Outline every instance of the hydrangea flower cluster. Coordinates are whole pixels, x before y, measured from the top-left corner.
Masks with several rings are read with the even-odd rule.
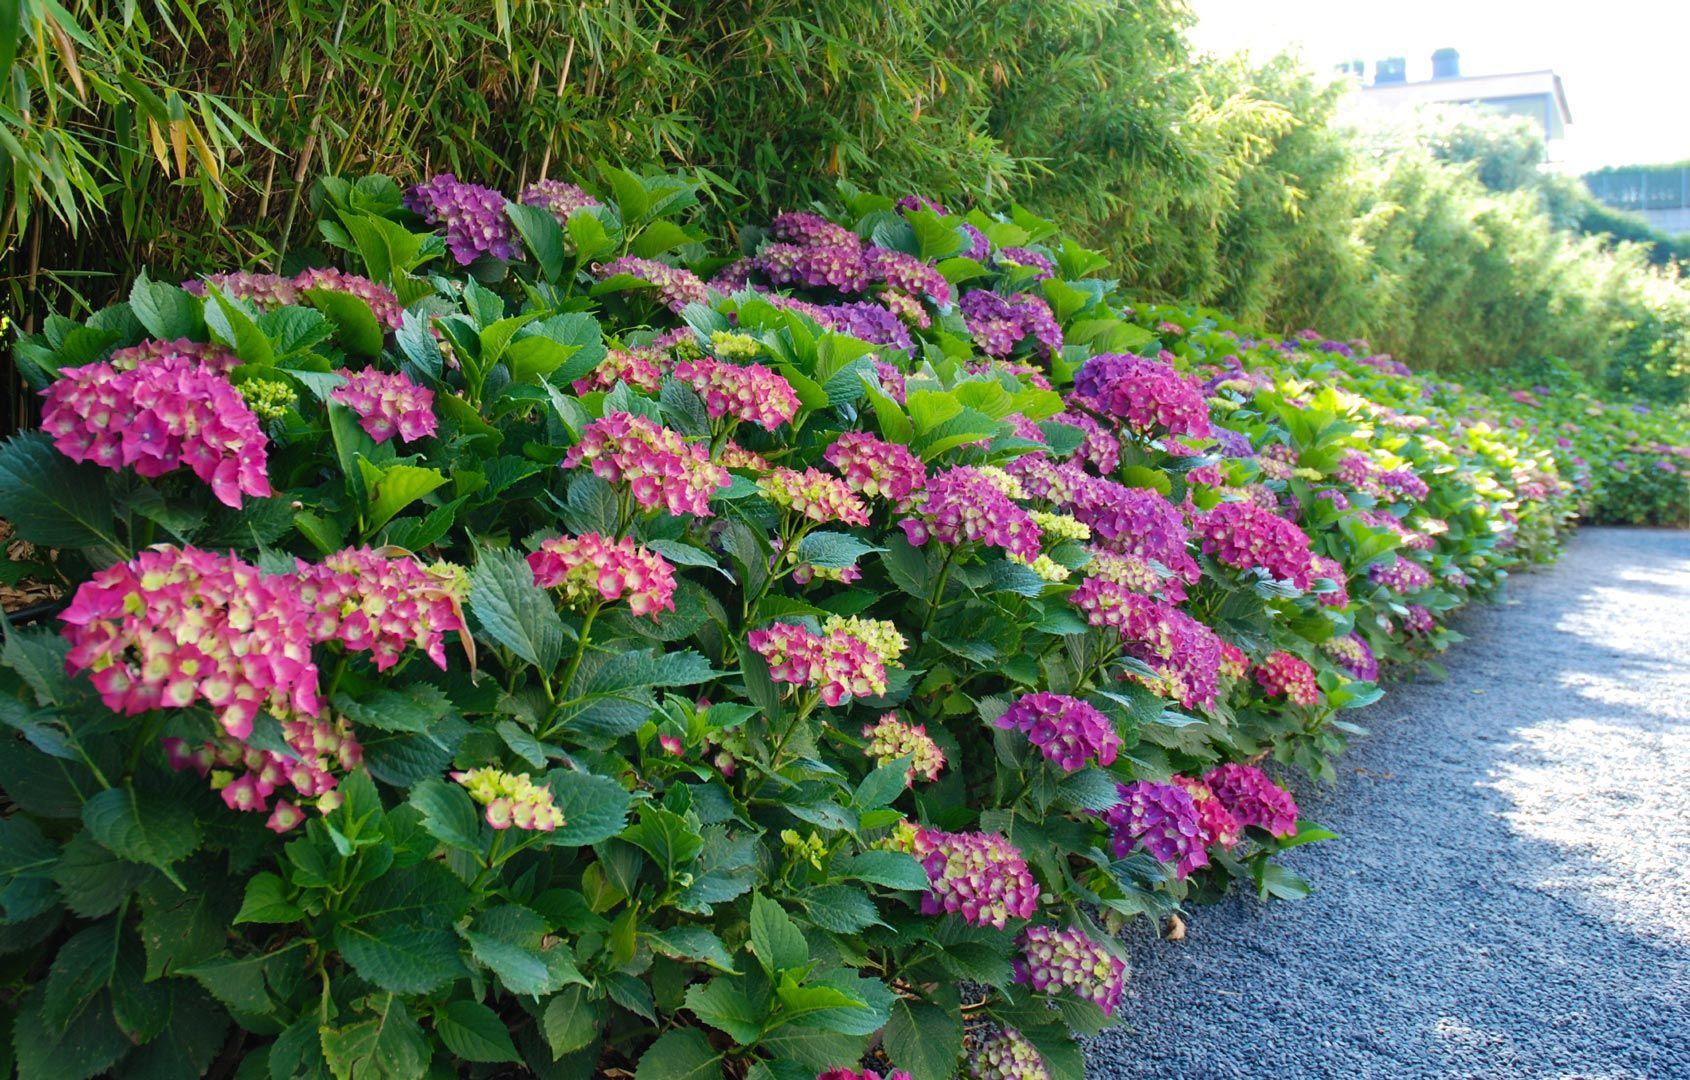
[[[1369,567],[1369,577],[1371,581],[1405,597],[1432,584],[1431,574],[1422,566],[1408,559],[1399,557],[1393,563],[1383,564],[1376,563]]]
[[[539,207],[548,211],[560,226],[567,226],[569,217],[577,211],[587,207],[602,205],[597,199],[575,184],[553,179],[543,179],[530,184],[522,191],[519,201],[525,205]]]
[[[1091,539],[1092,533],[1090,526],[1069,515],[1034,510],[1030,514],[1046,539],[1054,539],[1058,541],[1083,541]]]
[[[693,388],[703,401],[710,418],[730,416],[735,420],[755,423],[770,431],[792,420],[801,403],[787,380],[769,368],[756,363],[740,366],[705,357],[696,360],[682,362],[675,367],[675,377]]]
[[[807,469],[802,473],[781,466],[758,479],[759,490],[772,502],[817,523],[842,522],[854,525],[867,525],[869,520],[867,507],[845,482],[813,467]]]
[[[362,300],[370,307],[379,324],[390,330],[399,330],[403,325],[404,309],[395,293],[386,286],[361,276],[342,272],[333,268],[309,268],[296,275],[291,284],[301,292],[312,289],[319,289],[346,294]]]
[[[865,755],[883,766],[900,758],[909,757],[911,761],[907,776],[906,786],[912,786],[917,776],[935,782],[947,762],[942,751],[925,730],[925,725],[911,724],[901,721],[896,712],[887,712],[876,723],[862,727],[862,735],[870,741],[864,749]]]
[[[1411,469],[1404,468],[1381,472],[1377,478],[1388,502],[1399,498],[1422,502],[1429,494],[1429,485]]]
[[[849,242],[770,243],[763,246],[754,260],[754,266],[776,286],[785,287],[832,288],[844,293],[862,292],[870,283],[870,273],[862,252],[860,240],[854,234],[837,226],[831,226],[850,238]]]
[[[1090,465],[1104,476],[1114,475],[1119,465],[1121,446],[1116,434],[1086,412],[1069,410],[1053,418],[1062,423],[1079,428],[1085,433],[1074,455],[1077,459]]]
[[[1374,468],[1368,456],[1358,451],[1349,451],[1335,466],[1332,473],[1335,478],[1357,490],[1368,491],[1374,490]]]
[[[1107,480],[1088,476],[1075,486],[1070,506],[1073,516],[1090,527],[1094,534],[1106,542],[1103,546],[1116,553],[1154,561],[1166,568],[1177,582],[1194,585],[1202,574],[1189,549],[1189,534],[1182,511],[1159,493],[1150,489],[1132,488]],[[1173,598],[1183,595],[1183,589],[1177,589]]]
[[[657,288],[659,301],[670,310],[678,314],[690,303],[706,301],[709,292],[704,282],[690,271],[668,265],[657,260],[628,255],[595,267],[595,272],[600,281],[604,281],[620,275],[628,275]]]
[[[1025,919],[1033,917],[1041,893],[1020,851],[1000,835],[985,833],[952,833],[905,823],[896,826],[887,840],[888,847],[911,854],[924,866],[930,883],[921,905],[923,914],[956,913],[971,925],[1004,928],[1010,918]]]
[[[892,620],[865,619],[859,616],[848,616],[830,615],[821,625],[823,635],[842,632],[861,641],[885,665],[894,665],[907,647],[907,641]]]
[[[872,1069],[857,1069],[845,1067],[837,1067],[818,1074],[815,1080],[912,1080],[911,1074],[902,1070],[896,1070],[884,1076]]]
[[[1075,391],[1096,405],[1097,410],[1119,418],[1131,431],[1146,437],[1168,434],[1207,438],[1210,434],[1209,410],[1200,381],[1180,375],[1167,363],[1130,354],[1099,354],[1087,360],[1075,377]]]
[[[236,271],[208,274],[202,279],[186,281],[180,285],[185,291],[203,298],[208,296],[208,286],[213,286],[230,298],[248,301],[265,310],[294,305],[300,303],[300,288],[293,279],[270,273],[255,271]]]
[[[655,395],[660,391],[663,371],[662,364],[665,358],[660,350],[647,347],[631,349],[609,349],[604,359],[587,375],[573,381],[572,387],[578,396],[597,390],[611,390],[619,382],[625,383],[631,388],[646,394]]]
[[[513,242],[513,230],[505,214],[503,195],[494,189],[460,181],[451,173],[443,173],[413,187],[404,197],[405,206],[422,216],[428,224],[445,226],[447,246],[458,264],[467,266],[483,255],[510,261],[518,254]]]
[[[1112,1016],[1124,992],[1126,963],[1076,928],[1060,930],[1049,926],[1029,926],[1020,937],[1021,954],[1014,962],[1014,981],[1030,985],[1037,992],[1051,994],[1066,992],[1097,1005],[1108,1016]]]
[[[462,610],[468,582],[461,568],[445,562],[426,567],[408,555],[393,556],[365,547],[344,549],[313,565],[300,560],[295,578],[300,600],[314,611],[309,620],[313,641],[336,641],[352,652],[370,651],[378,671],[384,671],[396,664],[408,646],[422,650],[441,670],[446,667],[444,634],[465,629]]]
[[[1058,506],[1069,506],[1093,478],[1078,464],[1072,461],[1055,462],[1047,454],[1035,452],[1021,455],[1008,464],[1006,471],[1021,481],[1024,489],[1031,497],[1045,500]]]
[[[1225,502],[1207,512],[1194,515],[1194,524],[1204,551],[1227,565],[1243,570],[1262,568],[1272,579],[1292,582],[1298,589],[1311,588],[1313,568],[1309,537],[1293,523],[1268,510],[1246,502]]]
[[[869,343],[907,350],[914,349],[914,344],[907,327],[897,315],[881,304],[864,301],[822,305],[776,294],[764,297],[776,307],[805,315],[827,330],[848,335]]]
[[[1212,850],[1216,845],[1228,850],[1237,845],[1242,838],[1242,827],[1234,816],[1201,779],[1177,775],[1170,779],[1191,795],[1198,812],[1200,838],[1205,847]]]
[[[921,461],[905,446],[887,442],[867,432],[847,432],[840,435],[824,453],[825,459],[839,471],[851,489],[871,498],[883,498],[898,508],[905,508],[927,484],[927,471]]]
[[[1051,1080],[1051,1075],[1041,1056],[1031,1042],[1013,1028],[1006,1028],[979,1036],[971,1049],[966,1064],[967,1080]]]
[[[1094,627],[1112,626],[1120,635],[1129,653],[1157,670],[1170,693],[1188,707],[1214,707],[1221,657],[1221,640],[1207,626],[1170,604],[1129,590],[1126,586],[1098,577],[1087,577],[1068,597]]]
[[[929,479],[925,495],[919,504],[919,515],[899,521],[911,545],[921,546],[931,538],[945,544],[977,542],[995,546],[1030,563],[1040,555],[1041,531],[1027,510],[1018,505],[985,470],[968,466],[955,466]]]
[[[766,472],[774,466],[762,455],[740,445],[729,438],[718,449],[715,456],[716,462],[725,468],[750,470],[757,472]]]
[[[1273,783],[1262,770],[1253,766],[1228,762],[1213,769],[1202,778],[1204,783],[1233,816],[1241,827],[1254,826],[1265,830],[1275,837],[1286,837],[1296,833],[1298,809],[1291,795]]]
[[[1379,673],[1378,664],[1366,639],[1353,633],[1342,637],[1330,639],[1322,645],[1324,651],[1355,678],[1364,681],[1376,681]]]
[[[1268,655],[1257,667],[1254,677],[1269,697],[1283,695],[1292,703],[1305,706],[1319,705],[1323,697],[1313,670],[1305,661],[1283,650],[1276,650]]]
[[[112,352],[106,361],[119,370],[131,370],[155,361],[173,358],[179,363],[183,361],[206,368],[219,374],[227,374],[242,363],[239,357],[219,344],[196,342],[183,338],[170,341],[151,339]]]
[[[628,536],[614,542],[597,533],[543,540],[538,550],[526,556],[536,583],[543,588],[559,588],[566,603],[575,607],[626,599],[633,616],[649,616],[656,622],[661,611],[674,611],[673,595],[676,585],[671,564],[661,556],[641,546]]]
[[[345,718],[311,719],[294,716],[281,722],[283,739],[292,754],[258,749],[230,736],[193,747],[180,737],[160,740],[170,766],[176,772],[188,767],[212,779],[228,809],[245,812],[262,812],[269,809],[269,798],[287,785],[297,799],[320,798],[334,789],[339,781],[335,771],[344,772],[356,767],[362,759],[362,750]],[[292,800],[279,799],[266,825],[279,834],[302,823],[304,814]]]
[[[1336,608],[1348,607],[1350,597],[1347,588],[1347,574],[1342,564],[1332,558],[1321,555],[1312,555],[1311,560],[1311,580],[1328,579],[1336,585],[1335,591],[1318,594],[1319,602],[1324,606]]]
[[[937,268],[924,260],[903,252],[874,247],[868,257],[867,267],[871,277],[899,293],[910,298],[925,296],[942,307],[951,304],[953,297],[952,288],[949,282]]]
[[[266,472],[267,439],[254,412],[223,374],[180,353],[168,353],[125,370],[104,361],[60,370],[60,377],[44,390],[42,426],[62,454],[78,462],[92,461],[108,469],[131,467],[142,477],[156,478],[185,465],[210,487],[214,496],[225,505],[239,509],[243,496],[268,497],[272,492]]]
[[[994,723],[1000,729],[1021,731],[1045,757],[1066,772],[1074,772],[1093,762],[1103,767],[1114,762],[1122,741],[1107,717],[1087,702],[1065,695],[1049,692],[1036,692],[1019,697]]]
[[[1018,343],[1029,337],[1036,341],[1046,353],[1052,354],[1061,349],[1063,342],[1061,327],[1047,303],[1041,298],[1025,293],[1004,297],[983,288],[963,294],[959,307],[969,331],[983,352],[990,356],[1001,357],[1009,355]]]
[[[1428,635],[1435,627],[1435,620],[1429,609],[1422,605],[1411,604],[1407,605],[1404,623],[1409,630]]]
[[[436,434],[437,420],[433,410],[434,391],[416,384],[403,374],[383,372],[372,367],[356,372],[341,368],[337,373],[346,379],[346,383],[331,392],[330,399],[347,405],[358,417],[362,428],[378,444],[398,435],[403,443]]]
[[[485,807],[484,816],[488,824],[498,831],[513,827],[529,831],[552,832],[566,823],[561,812],[555,805],[551,791],[546,787],[534,784],[528,773],[513,774],[499,769],[488,767],[450,773],[453,779],[465,788],[475,802]]]
[[[662,506],[671,514],[689,513],[700,516],[710,516],[709,500],[714,493],[732,482],[725,468],[710,461],[706,447],[688,443],[677,433],[643,416],[614,411],[586,425],[581,441],[567,453],[561,465],[573,469],[587,462],[595,475],[613,484],[626,483],[637,505],[648,510]]]
[[[65,664],[70,672],[86,671],[106,708],[132,716],[160,707],[182,708],[203,700],[214,710],[223,729],[238,740],[246,738],[261,707],[315,716],[319,711],[317,669],[312,660],[308,614],[291,577],[263,577],[257,568],[234,558],[195,549],[162,546],[139,553],[133,561],[109,566],[81,585],[61,617],[70,647]]]
[[[1048,279],[1054,276],[1055,269],[1053,261],[1046,255],[1028,248],[1020,247],[1010,247],[999,250],[994,261],[1001,265],[1007,265],[1034,269],[1036,272],[1032,278],[1036,281]]]
[[[1180,785],[1141,780],[1117,785],[1119,802],[1100,816],[1111,831],[1112,850],[1117,858],[1124,858],[1139,843],[1159,862],[1174,864],[1178,878],[1183,878],[1209,863],[1203,839],[1199,813],[1191,794]]]
[[[887,687],[884,661],[861,639],[839,627],[819,636],[798,623],[775,623],[765,629],[753,630],[747,636],[747,645],[762,657],[768,666],[771,679],[777,683],[818,688],[823,701],[830,707],[837,707],[849,697],[870,697],[885,693]]]

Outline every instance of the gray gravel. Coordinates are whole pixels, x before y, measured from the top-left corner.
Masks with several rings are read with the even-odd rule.
[[[1096,1077],[1305,1077],[1690,1078],[1690,532],[1592,528],[1580,532],[1558,566],[1515,578],[1503,603],[1475,608],[1457,621],[1469,640],[1450,650],[1448,679],[1399,685],[1359,717],[1371,730],[1342,761],[1335,791],[1298,790],[1304,814],[1342,833],[1343,839],[1289,852],[1285,862],[1316,884],[1316,895],[1299,903],[1258,904],[1247,897],[1192,909],[1184,942],[1157,941],[1144,927],[1128,933],[1136,969],[1129,986],[1128,1024],[1090,1043],[1087,1074]]]

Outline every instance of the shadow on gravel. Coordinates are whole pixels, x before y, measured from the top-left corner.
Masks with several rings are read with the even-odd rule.
[[[1690,533],[1595,528],[1580,534],[1559,566],[1517,579],[1510,599],[1465,613],[1459,626],[1471,639],[1451,650],[1448,681],[1400,684],[1362,718],[1374,734],[1357,740],[1332,791],[1298,790],[1304,813],[1344,834],[1338,842],[1299,849],[1287,861],[1318,888],[1305,903],[1262,905],[1244,897],[1193,910],[1186,942],[1158,942],[1140,925],[1126,937],[1137,967],[1125,1007],[1133,1028],[1107,1033],[1088,1047],[1089,1075],[1099,1077],[1561,1077],[1690,1078],[1690,681]]]

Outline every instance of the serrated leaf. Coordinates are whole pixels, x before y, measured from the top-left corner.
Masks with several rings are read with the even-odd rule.
[[[739,1045],[753,1044],[761,1034],[768,1015],[767,1006],[760,1007],[750,999],[740,979],[720,974],[707,983],[691,986],[685,996],[685,1005],[699,1020],[726,1033]]]
[[[313,288],[302,291],[305,300],[324,314],[333,326],[335,339],[349,354],[368,358],[378,357],[382,352],[385,332],[370,306],[364,299],[344,291],[322,288]]]
[[[842,569],[853,566],[863,555],[886,550],[865,542],[854,536],[845,533],[826,531],[816,531],[805,536],[799,543],[798,554],[802,561],[818,567],[830,569]]]
[[[370,999],[375,1003],[374,1018],[339,1028],[324,1026],[320,1032],[323,1054],[336,1080],[377,1080],[381,1078],[419,1077],[425,1075],[432,1052],[417,1023],[397,996],[388,994]]]
[[[549,843],[564,846],[584,846],[599,843],[622,832],[633,796],[615,780],[594,774],[570,770],[555,770],[546,776],[545,783],[553,794],[554,804],[564,816],[564,823],[547,838]]]
[[[728,973],[735,973],[732,957],[721,939],[709,929],[699,926],[678,926],[666,930],[645,932],[645,936],[652,942],[653,951],[673,958],[699,961]]]
[[[885,1035],[885,1050],[895,1066],[910,1073],[913,1080],[951,1080],[962,1052],[962,1023],[959,1015],[922,1000],[901,998],[894,1003]]]
[[[578,985],[570,985],[565,987],[549,1000],[541,1019],[544,1036],[555,1060],[589,1045],[598,1036],[604,1020],[605,1008],[602,1001],[588,997],[588,988]]]
[[[859,880],[898,890],[915,891],[928,889],[931,883],[927,873],[916,859],[906,853],[880,850],[867,850],[833,864],[833,876],[841,878]]]
[[[16,1020],[13,1048],[16,1059],[18,1080],[84,1080],[107,1071],[131,1048],[131,1044],[114,1022],[106,995],[100,995],[73,1019],[68,1029],[54,1028],[41,1016],[46,987],[38,985],[23,1001]]]
[[[481,816],[469,794],[460,786],[434,777],[415,785],[407,801],[422,814],[421,825],[428,834],[450,847],[469,852],[480,852],[482,848]]]
[[[635,1073],[635,1080],[719,1080],[721,1073],[720,1056],[711,1046],[704,1032],[696,1028],[676,1028],[663,1034],[642,1054]]]
[[[43,431],[19,434],[0,445],[0,516],[10,524],[16,537],[47,548],[99,548],[127,557],[123,545],[117,540],[103,471],[97,465],[75,463],[58,453]]]
[[[277,874],[265,872],[256,875],[248,881],[241,908],[232,922],[237,925],[245,923],[276,924],[292,923],[303,919],[304,913],[287,898],[288,886]]]
[[[809,889],[798,895],[798,900],[811,922],[829,931],[844,934],[858,934],[867,927],[882,923],[875,905],[866,893],[856,887],[845,885],[827,885]]]
[[[504,647],[545,672],[552,672],[561,660],[564,647],[564,634],[562,622],[548,595],[536,585],[526,559],[511,549],[482,548],[475,565],[469,572],[471,589],[469,607],[484,637]]]
[[[750,943],[753,952],[766,972],[772,976],[782,971],[797,970],[808,966],[810,957],[809,948],[795,922],[778,903],[759,893],[753,896],[750,923]]]
[[[498,1014],[479,1002],[463,1000],[449,1003],[434,1015],[434,1028],[441,1040],[454,1055],[466,1061],[491,1063],[520,1061],[505,1024]]]
[[[200,831],[191,809],[174,800],[159,795],[143,794],[127,787],[107,789],[90,798],[83,806],[83,820],[95,840],[124,859],[156,867],[181,885],[170,865],[190,855],[200,844]]]
[[[335,932],[335,946],[349,965],[370,983],[390,992],[427,994],[466,973],[458,956],[459,942],[451,931],[440,927],[384,924],[374,928],[342,924]]]
[[[356,725],[392,732],[423,733],[431,730],[452,711],[451,702],[440,689],[425,683],[413,683],[399,687],[382,688],[366,693],[356,700],[344,694],[337,694],[334,699],[335,708]]]

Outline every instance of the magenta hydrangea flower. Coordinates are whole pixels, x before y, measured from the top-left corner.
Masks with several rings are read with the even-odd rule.
[[[1108,1016],[1112,1016],[1119,1005],[1124,991],[1127,964],[1101,944],[1077,929],[1059,929],[1049,926],[1029,926],[1020,937],[1021,954],[1013,964],[1015,982],[1029,984],[1037,992],[1051,994],[1066,992],[1095,1004]]]
[[[1190,536],[1182,510],[1153,489],[1129,488],[1112,481],[1086,476],[1074,485],[1070,501],[1070,511],[1074,517],[1089,526],[1105,548],[1116,553],[1158,563],[1178,582],[1195,585],[1202,573],[1189,549]]]
[[[1292,703],[1305,706],[1317,706],[1323,699],[1314,671],[1307,663],[1294,655],[1277,649],[1268,655],[1256,668],[1255,678],[1269,697],[1283,695]]]
[[[460,265],[469,265],[482,255],[509,261],[517,257],[512,228],[505,214],[505,197],[494,189],[460,181],[451,173],[442,173],[410,189],[404,200],[406,207],[422,216],[427,223],[445,227],[447,247]]]
[[[1299,589],[1308,590],[1312,585],[1313,562],[1309,538],[1298,526],[1273,512],[1248,502],[1225,502],[1207,512],[1193,515],[1193,521],[1204,551],[1225,564],[1241,570],[1261,568],[1274,580],[1289,581]]]
[[[362,759],[362,750],[346,718],[306,718],[295,715],[281,720],[280,727],[288,752],[263,750],[228,736],[192,745],[177,737],[160,740],[170,767],[177,772],[191,767],[203,777],[213,777],[214,785],[221,783],[220,795],[230,810],[260,813],[270,809],[269,798],[287,789],[290,796],[279,799],[265,825],[280,834],[300,824],[305,816],[293,800],[319,799],[338,786],[338,775],[357,767]],[[215,776],[213,770],[235,776]]]
[[[467,579],[461,568],[445,563],[427,567],[407,555],[391,557],[368,547],[343,549],[312,565],[298,559],[295,580],[299,598],[311,611],[310,628],[313,641],[337,641],[350,652],[371,652],[378,671],[385,671],[397,663],[408,646],[420,649],[441,669],[446,669],[445,633],[465,630],[462,605],[467,593]]]
[[[209,296],[207,286],[214,286],[230,298],[250,301],[258,307],[266,310],[295,305],[300,302],[300,289],[295,281],[277,274],[255,271],[237,271],[210,274],[201,279],[182,282],[181,288],[201,298]]]
[[[1010,247],[999,250],[994,261],[999,264],[1033,269],[1037,272],[1032,276],[1035,281],[1048,279],[1054,276],[1055,268],[1053,261],[1044,254],[1025,247]]]
[[[942,217],[948,216],[950,212],[945,205],[918,194],[907,194],[899,198],[895,204],[896,209],[902,212],[929,210]]]
[[[1114,762],[1122,741],[1107,717],[1088,703],[1070,696],[1047,692],[1038,692],[1019,697],[994,723],[1000,729],[1021,731],[1044,756],[1066,772],[1075,772],[1092,762],[1106,767]]]
[[[1240,678],[1247,673],[1249,666],[1249,660],[1247,654],[1239,647],[1233,643],[1222,640],[1220,669],[1221,673],[1235,679]]]
[[[1406,544],[1411,540],[1413,533],[1398,517],[1386,510],[1370,509],[1356,512],[1356,518],[1372,527],[1386,530],[1392,532]]]
[[[1377,478],[1387,501],[1394,501],[1399,498],[1417,501],[1424,500],[1429,494],[1429,485],[1410,468],[1382,471]]]
[[[1040,555],[1041,530],[1028,511],[1015,502],[988,473],[970,466],[955,466],[930,478],[916,515],[898,522],[912,545],[921,546],[931,538],[945,544],[976,542],[999,548],[1030,563]]]
[[[1348,607],[1349,601],[1347,572],[1338,561],[1323,555],[1312,555],[1310,574],[1312,580],[1326,579],[1331,581],[1337,586],[1335,591],[1318,594],[1319,602],[1324,606],[1336,608]]]
[[[656,395],[660,392],[665,356],[660,350],[648,348],[623,349],[608,349],[605,359],[586,375],[573,381],[572,387],[578,396],[597,390],[611,390],[619,382],[626,383],[630,388],[649,395]]]
[[[1298,809],[1291,795],[1273,783],[1261,769],[1233,762],[1216,767],[1203,777],[1203,782],[1232,814],[1241,826],[1252,826],[1263,828],[1275,837],[1286,837],[1296,833]]]
[[[659,301],[670,310],[678,314],[690,303],[703,302],[708,299],[708,290],[703,281],[690,271],[668,265],[659,261],[630,255],[596,266],[594,271],[601,282],[619,275],[628,275],[657,288]]]
[[[1020,851],[1001,836],[987,833],[951,833],[902,822],[886,841],[889,847],[909,853],[922,864],[929,878],[929,888],[921,900],[923,914],[955,913],[972,925],[1004,928],[1010,918],[1025,919],[1034,916],[1041,893]]]
[[[312,659],[309,610],[301,601],[296,582],[289,575],[263,576],[258,569],[233,557],[194,549],[160,546],[139,553],[133,560],[100,570],[78,588],[69,606],[60,615],[70,646],[65,665],[70,672],[86,671],[106,707],[132,716],[160,707],[183,708],[201,700],[213,709],[225,732],[238,739],[246,738],[261,707],[316,716],[319,710],[317,669]]]
[[[1110,830],[1112,847],[1115,858],[1124,858],[1138,844],[1160,862],[1174,864],[1177,877],[1183,878],[1209,863],[1203,838],[1199,812],[1190,793],[1179,785],[1141,780],[1117,785],[1118,803],[1100,815]]]
[[[344,404],[356,414],[364,431],[378,444],[396,436],[404,443],[436,434],[438,422],[433,410],[434,394],[432,390],[418,385],[401,373],[385,373],[373,367],[355,372],[345,369],[335,372],[346,379],[346,383],[331,392],[330,399]]]
[[[925,725],[913,725],[900,720],[896,712],[887,712],[875,724],[862,726],[862,735],[869,741],[863,753],[881,766],[903,757],[911,757],[911,762],[907,776],[906,786],[912,786],[918,775],[929,781],[935,781],[946,764],[945,755],[925,729]]]
[[[824,702],[831,707],[837,707],[848,698],[878,696],[887,690],[885,660],[860,638],[840,628],[820,636],[798,623],[775,623],[766,628],[751,631],[747,636],[747,646],[764,659],[774,682],[818,689]]]
[[[575,537],[552,538],[542,541],[539,550],[526,556],[536,583],[543,588],[559,588],[566,603],[576,607],[626,599],[633,616],[650,616],[655,623],[661,611],[674,611],[673,595],[676,587],[672,565],[661,556],[637,544],[630,536],[613,541],[594,532]]]
[[[1409,595],[1433,584],[1431,574],[1419,564],[1399,556],[1394,562],[1385,564],[1375,563],[1369,567],[1369,577],[1372,582],[1403,596]]]
[[[534,783],[528,773],[513,774],[500,769],[485,767],[451,773],[452,778],[464,788],[475,802],[485,807],[484,818],[496,831],[512,827],[529,831],[551,832],[565,824],[564,816],[556,806],[549,788]]]
[[[703,445],[688,443],[678,434],[645,417],[616,411],[586,425],[581,441],[563,458],[562,467],[572,469],[588,463],[595,475],[613,484],[626,483],[636,504],[647,510],[662,506],[671,514],[691,513],[700,516],[710,516],[709,498],[732,481],[726,469],[710,460],[708,451]]]
[[[1374,481],[1374,469],[1371,461],[1366,454],[1356,451],[1349,451],[1333,469],[1333,477],[1358,490],[1373,491],[1378,490]]]
[[[520,194],[520,202],[526,205],[542,208],[548,211],[560,226],[567,226],[569,218],[577,211],[587,207],[603,205],[597,199],[575,184],[553,179],[543,179],[528,185]]]
[[[1344,637],[1330,639],[1322,645],[1323,651],[1354,677],[1363,681],[1376,681],[1379,673],[1378,663],[1367,641],[1359,635],[1353,633]]]
[[[810,318],[825,329],[850,336],[872,344],[888,346],[908,351],[915,347],[908,328],[896,314],[880,303],[863,301],[821,305],[777,294],[769,294],[763,298],[776,307],[797,312]]]
[[[227,506],[240,508],[243,496],[267,497],[273,494],[266,473],[267,439],[255,414],[225,376],[184,353],[171,352],[140,362],[126,371],[107,361],[61,369],[60,377],[44,391],[42,426],[60,452],[75,461],[92,461],[110,470],[130,466],[142,477],[156,478],[185,465],[210,486],[214,496]]]
[[[1180,375],[1170,364],[1130,354],[1099,354],[1087,360],[1075,377],[1075,392],[1101,412],[1116,417],[1139,436],[1152,437],[1167,434],[1206,438],[1211,434],[1209,412],[1202,385],[1197,379]]]
[[[860,247],[861,241],[855,232],[844,226],[835,223],[816,213],[804,211],[790,211],[776,214],[769,223],[769,234],[774,240],[809,246]]]
[[[1235,846],[1242,840],[1242,827],[1234,816],[1201,779],[1177,775],[1171,779],[1191,796],[1198,812],[1200,838],[1206,849],[1212,850],[1217,846],[1227,850]]]
[[[242,363],[239,357],[220,344],[196,342],[184,338],[171,341],[149,340],[113,351],[107,360],[117,370],[131,370],[169,357],[179,363],[183,361],[208,369],[218,374],[227,374]]]
[[[1051,1080],[1051,1075],[1036,1047],[1015,1029],[1006,1027],[976,1037],[965,1064],[966,1080]]]
[[[801,404],[789,381],[768,367],[755,363],[739,366],[708,357],[682,362],[675,366],[675,377],[690,386],[703,400],[708,415],[714,419],[729,415],[735,420],[755,423],[770,431],[792,420]]]
[[[1094,627],[1113,627],[1121,637],[1128,654],[1155,668],[1167,692],[1188,707],[1213,708],[1216,696],[1221,658],[1221,640],[1211,629],[1171,604],[1132,591],[1120,584],[1096,577],[1086,577],[1068,598]]]
[[[362,300],[370,307],[378,323],[390,330],[397,330],[403,327],[404,309],[395,293],[386,286],[359,275],[348,274],[333,268],[310,268],[299,273],[291,282],[301,293],[312,288],[347,294]]]
[[[870,271],[859,240],[851,233],[851,243],[767,243],[755,257],[754,266],[774,285],[780,287],[832,288],[844,293],[862,292],[870,283]]]
[[[757,480],[758,488],[770,502],[816,523],[841,522],[854,525],[867,525],[869,520],[867,507],[845,482],[812,467],[802,473],[779,466]]]
[[[815,1080],[912,1080],[911,1074],[902,1070],[896,1070],[883,1076],[875,1070],[866,1068],[860,1069],[844,1067],[836,1067],[818,1074]]]
[[[824,458],[839,471],[851,489],[871,498],[885,499],[896,507],[904,509],[927,484],[926,467],[906,446],[887,442],[867,432],[844,432],[825,451]]]
[[[941,307],[951,305],[953,298],[952,287],[947,279],[931,263],[904,252],[875,247],[868,253],[867,268],[872,277],[895,291],[913,298],[925,296]]]
[[[1411,604],[1406,606],[1406,613],[1404,617],[1404,624],[1409,630],[1428,635],[1435,627],[1435,619],[1429,609],[1422,605]]]
[[[1042,298],[1024,293],[1005,298],[988,290],[978,289],[964,294],[958,304],[966,325],[982,352],[995,357],[1007,356],[1023,339],[1033,338],[1047,355],[1061,350],[1063,340],[1061,328],[1048,304]]]

